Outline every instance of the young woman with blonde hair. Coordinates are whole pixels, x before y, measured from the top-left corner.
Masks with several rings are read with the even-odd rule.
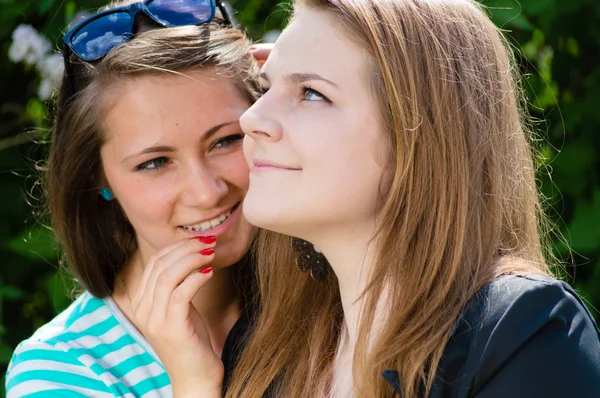
[[[546,239],[547,229],[536,186],[532,130],[526,115],[517,70],[508,43],[478,4],[470,0],[297,0],[291,21],[261,71],[264,94],[240,119],[246,138],[243,149],[251,166],[250,187],[244,203],[244,213],[252,224],[273,231],[261,235],[258,251],[261,314],[236,371],[229,397],[388,397],[398,394],[404,398],[427,397],[598,397],[600,393],[600,344],[597,326],[582,301],[568,285],[553,278]]]
[[[600,390],[600,344],[597,326],[582,301],[568,285],[553,278],[545,238],[547,230],[536,186],[533,141],[509,45],[478,4],[470,0],[298,0],[291,20],[260,72],[264,94],[240,119],[245,134],[244,151],[251,168],[250,187],[244,201],[244,214],[252,224],[273,232],[259,231],[257,254],[260,314],[233,376],[226,396],[239,398],[282,397],[288,398],[341,397],[466,398],[597,397]],[[186,358],[197,368],[204,358]]]

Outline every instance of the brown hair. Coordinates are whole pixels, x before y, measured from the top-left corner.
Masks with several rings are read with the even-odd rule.
[[[227,25],[217,16],[212,22],[198,26],[189,26],[170,28],[158,28],[142,22],[135,37],[111,51],[105,58],[93,63],[84,62],[73,56],[69,59],[72,68],[70,81],[64,76],[57,100],[55,122],[53,130],[50,153],[44,183],[54,233],[65,254],[71,270],[80,285],[97,297],[103,297],[112,294],[115,278],[129,260],[136,247],[135,234],[125,215],[117,203],[104,201],[98,194],[104,177],[100,157],[100,149],[103,143],[103,118],[110,104],[105,93],[112,87],[125,79],[132,79],[149,74],[178,73],[205,66],[214,66],[218,73],[231,77],[250,102],[255,102],[259,92],[256,78],[258,67],[248,50],[249,43],[244,34],[237,28]],[[133,3],[133,1],[112,2],[107,8]]]
[[[329,13],[346,35],[371,54],[372,84],[387,131],[391,155],[388,165],[392,183],[378,210],[377,253],[365,294],[353,364],[354,391],[358,397],[389,397],[395,393],[380,375],[386,369],[398,370],[404,398],[427,396],[446,345],[465,306],[478,290],[497,276],[512,272],[550,274],[545,257],[545,223],[535,182],[534,152],[512,53],[506,39],[477,4],[470,0],[387,0],[298,0],[295,5]],[[335,275],[322,283],[296,269],[288,237],[269,232],[261,234],[258,250],[258,271],[262,310],[255,331],[235,371],[228,397],[258,397],[271,387],[278,397],[316,397],[330,381],[331,366],[339,341],[344,319]],[[389,291],[387,319],[381,329],[371,333],[375,310],[383,291]]]

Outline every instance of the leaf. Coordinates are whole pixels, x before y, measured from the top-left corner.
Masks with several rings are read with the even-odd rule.
[[[521,4],[523,8],[527,13],[527,15],[531,17],[538,16],[546,14],[553,12],[556,6],[556,0],[522,0]]]
[[[46,13],[52,6],[54,4],[55,0],[39,0],[39,7],[38,9],[39,15],[42,15]]]
[[[576,205],[574,216],[568,228],[569,232],[567,236],[571,243],[572,249],[577,252],[584,253],[593,253],[600,250],[600,188],[595,193],[593,203],[589,203],[581,202]]]
[[[505,29],[513,27],[528,31],[532,31],[534,27],[530,22],[524,13],[520,3],[515,0],[492,0],[488,7],[492,14],[492,21],[499,27]]]
[[[42,259],[56,264],[57,252],[57,246],[50,230],[41,226],[37,226],[32,229],[5,243],[7,248],[31,260],[38,261]]]
[[[7,366],[10,361],[12,357],[13,351],[13,350],[15,350],[5,343],[0,343],[0,365]]]
[[[19,288],[15,286],[7,285],[0,285],[0,298],[4,298],[11,299],[15,300],[23,298],[25,296],[23,291]]]
[[[52,303],[54,313],[58,313],[64,310],[70,303],[70,298],[69,300],[70,293],[74,286],[73,280],[62,273],[58,271],[52,274],[46,281],[46,289]]]
[[[37,99],[33,98],[28,101],[26,110],[27,114],[34,122],[38,126],[43,126],[48,114],[47,113],[47,109],[44,103]]]

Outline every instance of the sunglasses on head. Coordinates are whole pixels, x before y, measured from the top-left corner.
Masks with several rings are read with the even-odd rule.
[[[203,24],[212,20],[218,7],[221,12],[226,24],[232,24],[221,0],[145,0],[128,5],[100,12],[81,22],[64,35],[63,40],[65,47],[65,61],[68,60],[68,50],[84,61],[91,62],[96,61],[108,54],[111,50],[132,38],[134,31],[134,26],[136,15],[141,12],[162,27],[172,27]]]

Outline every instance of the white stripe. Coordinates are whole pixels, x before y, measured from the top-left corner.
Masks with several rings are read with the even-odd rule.
[[[38,349],[38,350],[51,351],[55,351],[55,348],[51,345],[43,341],[29,341],[27,340],[18,346],[17,350],[15,350],[14,355],[19,355],[25,352]]]
[[[38,360],[30,360],[18,363],[12,368],[10,373],[7,376],[6,383],[8,384],[15,375],[29,371],[41,370],[50,371],[60,371],[87,377],[96,377],[90,370],[83,366],[80,366],[53,361],[40,359]]]
[[[127,388],[130,388],[138,383],[147,379],[152,378],[165,373],[165,370],[161,366],[156,363],[152,363],[146,366],[142,366],[132,370],[122,377],[121,381],[125,384]]]
[[[134,356],[139,355],[146,352],[136,343],[132,343],[112,352],[97,360],[105,369],[109,369]]]
[[[76,304],[77,307],[82,309],[85,308],[85,307],[90,300],[94,298],[90,293],[86,291],[80,296],[76,299],[74,303],[78,303]],[[79,303],[76,302],[80,300],[80,302]]]
[[[95,347],[101,344],[111,344],[126,334],[126,331],[118,324],[106,332],[99,336],[85,335],[77,339],[71,340],[67,344],[83,348],[90,349]]]
[[[107,306],[103,306],[90,313],[83,315],[67,328],[66,332],[72,332],[76,333],[81,332],[105,320],[111,316],[110,311],[105,307]]]
[[[149,391],[148,393],[142,395],[141,397],[146,398],[159,398],[172,397],[172,385],[168,385],[158,390]]]
[[[7,398],[17,398],[27,394],[44,391],[48,391],[60,389],[65,389],[83,394],[85,396],[97,398],[114,398],[113,394],[90,389],[72,386],[59,383],[51,382],[40,380],[31,380],[19,384],[8,391]]]
[[[115,384],[122,382],[121,380],[116,377],[104,368],[102,366],[103,373],[97,375],[97,377],[103,381],[109,387]],[[84,354],[78,358],[83,364],[90,368],[94,365],[98,364],[97,359],[90,356],[91,355]]]

